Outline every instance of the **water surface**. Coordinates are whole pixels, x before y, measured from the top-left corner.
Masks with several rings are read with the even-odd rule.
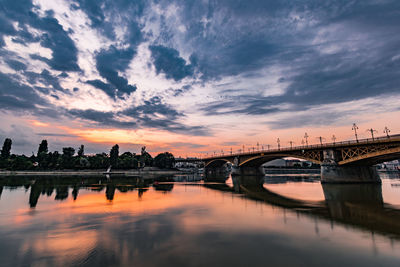
[[[400,266],[400,180],[398,176],[384,176],[382,186],[321,186],[318,177],[311,175],[267,176],[262,187],[243,187],[239,193],[234,191],[233,181],[229,179],[226,183],[204,183],[194,176],[179,176],[158,181],[137,179],[99,178],[45,178],[1,179],[0,192],[0,266],[64,266],[68,265],[97,266],[317,266]]]

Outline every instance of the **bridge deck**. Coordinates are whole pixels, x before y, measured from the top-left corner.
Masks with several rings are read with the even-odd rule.
[[[373,139],[371,138],[355,140],[346,141],[330,143],[320,144],[306,145],[290,147],[286,147],[278,149],[271,149],[257,150],[249,152],[218,154],[214,156],[206,157],[202,158],[184,159],[177,159],[176,162],[190,162],[209,161],[217,159],[222,159],[230,157],[243,156],[254,156],[262,154],[265,155],[271,154],[284,153],[291,154],[291,152],[302,151],[319,150],[351,147],[364,146],[369,146],[392,143],[400,143],[400,134],[387,137],[378,137]]]

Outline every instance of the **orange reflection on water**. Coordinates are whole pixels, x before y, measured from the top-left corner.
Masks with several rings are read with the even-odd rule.
[[[68,232],[69,230],[60,225],[58,229],[48,232],[39,238],[35,236],[25,239],[18,253],[18,254],[22,255],[30,253],[41,255],[41,259],[36,262],[38,266],[42,264],[46,263],[46,257],[52,257],[57,259],[57,265],[70,265],[84,260],[90,252],[96,245],[98,241],[97,232],[94,230]]]
[[[146,191],[141,197],[133,191],[127,193],[123,193],[116,191],[114,199],[111,201],[106,198],[103,191],[99,193],[95,193],[81,190],[76,201],[70,198],[66,201],[62,202],[58,205],[61,210],[77,214],[109,213],[110,214],[123,212],[126,213],[143,213],[145,212],[156,213],[169,208],[175,207],[180,205],[179,199],[177,199],[169,194],[151,190]]]

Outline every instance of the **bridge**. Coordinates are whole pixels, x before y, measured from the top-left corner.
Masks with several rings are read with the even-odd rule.
[[[224,154],[198,159],[189,159],[177,160],[177,162],[203,162],[206,170],[206,175],[213,176],[217,176],[223,173],[225,164],[230,163],[233,167],[232,175],[264,175],[262,164],[277,159],[291,157],[305,160],[321,165],[321,182],[328,183],[350,183],[375,182],[379,183],[380,179],[373,165],[392,160],[400,159],[400,135],[393,135],[384,137],[329,143],[314,145],[308,145],[266,150],[255,151],[246,153],[238,153]]]

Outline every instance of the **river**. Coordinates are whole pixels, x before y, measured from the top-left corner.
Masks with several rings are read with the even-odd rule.
[[[242,186],[239,190],[235,190],[236,179],[228,178],[225,183],[201,181],[201,177],[193,175],[182,175],[157,179],[86,177],[65,178],[55,177],[0,178],[0,266],[323,266],[400,266],[400,178],[398,174],[382,174],[382,185],[321,185],[318,176],[311,174],[274,174],[266,176],[262,186]]]

